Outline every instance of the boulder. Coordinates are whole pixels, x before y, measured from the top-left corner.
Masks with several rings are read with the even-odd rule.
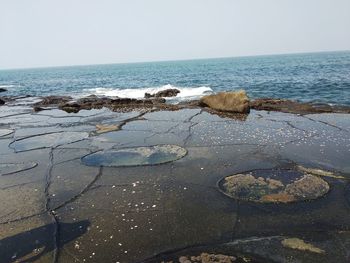
[[[0,88],[0,92],[6,92],[7,90],[8,89],[2,88]]]
[[[176,97],[179,92],[180,94],[180,90],[176,89],[165,89],[167,90],[163,90],[156,93],[155,94],[145,93],[145,98],[150,98],[154,97],[158,98],[167,97]]]
[[[4,105],[5,103],[5,101],[1,99],[0,100],[0,105]]]
[[[201,98],[200,101],[201,106],[206,106],[211,108],[212,109],[219,111],[238,113],[249,113],[249,99],[246,94],[247,93],[243,90],[239,90],[241,91],[231,92],[221,92],[217,94],[212,95],[208,95]]]

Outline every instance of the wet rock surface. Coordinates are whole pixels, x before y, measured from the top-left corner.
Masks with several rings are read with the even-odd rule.
[[[301,115],[271,111],[252,111],[243,118],[214,114],[194,104],[190,107],[170,106],[130,107],[126,110],[114,111],[113,107],[80,108],[76,114],[59,110],[57,105],[41,106],[47,110],[35,112],[31,109],[39,98],[23,98],[7,102],[0,110],[0,261],[49,262],[173,262],[185,261],[198,262],[230,260],[234,262],[290,262],[295,263],[332,262],[349,262],[350,238],[350,196],[349,185],[350,115],[336,113]],[[235,199],[220,192],[216,185],[223,186],[225,179],[238,174],[249,187],[239,192],[240,199]],[[91,97],[77,104],[93,104],[96,98]],[[97,162],[92,167],[85,162],[88,157]],[[120,166],[121,162],[138,165]]]
[[[57,132],[31,136],[18,139],[12,142],[9,147],[13,149],[17,152],[33,150],[35,149],[48,148],[56,147],[62,145],[71,143],[82,140],[88,137],[88,133],[84,132],[72,132]]]
[[[31,162],[27,163],[0,163],[0,176],[4,176],[13,174],[31,169],[35,168],[37,165],[37,163]]]

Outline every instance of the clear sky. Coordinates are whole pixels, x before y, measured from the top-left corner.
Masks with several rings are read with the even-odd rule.
[[[110,63],[168,60],[287,53],[341,50],[350,50],[350,0],[0,0],[0,69],[11,68]]]

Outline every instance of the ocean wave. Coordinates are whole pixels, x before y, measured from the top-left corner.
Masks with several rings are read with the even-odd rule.
[[[87,94],[93,94],[99,96],[115,97],[126,98],[133,98],[137,99],[144,98],[145,93],[153,94],[163,90],[170,89],[177,89],[181,92],[176,96],[168,99],[175,100],[185,100],[198,98],[204,95],[212,93],[214,91],[209,87],[205,86],[197,87],[178,87],[168,84],[160,87],[145,88],[131,89],[107,88],[100,88],[86,89],[83,91]]]
[[[17,85],[7,84],[0,84],[0,88],[6,88],[4,89],[19,87]]]

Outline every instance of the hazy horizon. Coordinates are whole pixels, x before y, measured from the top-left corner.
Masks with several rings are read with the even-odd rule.
[[[110,65],[136,64],[150,63],[173,62],[191,61],[202,60],[209,60],[237,58],[253,57],[276,56],[281,56],[309,54],[326,53],[335,53],[350,52],[350,50],[331,50],[327,51],[317,51],[305,52],[283,53],[270,54],[248,55],[235,56],[215,57],[192,58],[190,58],[167,60],[139,61],[126,62],[106,63],[78,64],[64,65],[59,65],[30,67],[0,68],[0,71],[15,70],[38,69],[52,68],[71,67],[97,66]]]
[[[140,1],[102,0],[97,2],[92,0],[77,0],[73,2],[66,0],[56,2],[41,0],[16,1],[10,0],[1,0],[0,5],[2,12],[0,19],[0,34],[3,39],[0,43],[0,70],[13,69],[105,64],[135,63],[250,56],[346,51],[350,51],[350,35],[347,30],[350,26],[350,17],[347,13],[350,8],[350,2],[346,0],[310,0],[306,2],[299,0],[287,0],[283,1],[271,0],[216,0],[194,0],[190,2],[183,0],[170,0],[165,2],[161,0]]]

